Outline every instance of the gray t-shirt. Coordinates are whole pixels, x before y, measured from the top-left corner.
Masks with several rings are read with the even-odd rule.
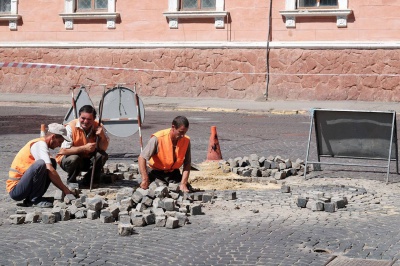
[[[147,161],[149,161],[152,156],[158,153],[158,141],[157,137],[153,136],[149,141],[143,150],[139,155]],[[191,150],[190,141],[187,150],[185,154],[185,157],[183,165],[190,165],[191,163]]]

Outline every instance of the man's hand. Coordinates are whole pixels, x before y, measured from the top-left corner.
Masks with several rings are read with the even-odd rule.
[[[83,146],[85,152],[87,153],[91,153],[95,151],[96,147],[96,143],[88,143]]]
[[[142,180],[141,184],[140,185],[141,188],[144,189],[148,189],[149,187],[149,181],[147,180]]]
[[[181,191],[185,193],[189,193],[190,192],[186,184],[182,184],[182,182],[179,187]]]
[[[73,193],[70,189],[66,187],[63,191],[63,192],[65,195],[69,194],[73,194]]]
[[[100,137],[103,135],[104,129],[103,131],[103,126],[101,126],[99,125],[96,130],[96,133],[95,134]]]

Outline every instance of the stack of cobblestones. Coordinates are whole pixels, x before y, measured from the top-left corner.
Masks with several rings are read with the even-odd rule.
[[[332,213],[337,211],[340,209],[344,209],[348,206],[349,200],[357,196],[367,194],[366,189],[360,188],[340,186],[341,187],[335,187],[329,191],[327,187],[323,187],[323,189],[319,190],[314,190],[303,193],[297,197],[296,203],[298,207],[308,209],[312,211],[323,211]],[[327,191],[321,191],[325,189]]]
[[[172,229],[180,227],[189,223],[189,216],[203,214],[202,207],[204,203],[212,202],[216,196],[212,193],[201,192],[187,193],[182,193],[179,189],[179,184],[170,183],[168,186],[162,183],[152,182],[148,189],[125,187],[118,189],[99,189],[93,190],[95,196],[89,196],[88,191],[79,189],[77,184],[69,184],[70,189],[74,194],[63,195],[61,190],[55,191],[54,198],[54,207],[48,211],[35,211],[28,213],[24,210],[17,210],[16,213],[10,216],[11,223],[16,224],[32,223],[41,222],[47,224],[51,224],[62,221],[67,221],[71,219],[81,219],[85,218],[91,220],[99,219],[103,223],[114,223],[118,224],[118,234],[124,236],[131,235],[134,231],[134,227],[139,227],[150,225]],[[135,173],[134,166],[126,167],[122,164],[112,165],[113,171],[108,168],[104,171],[114,179],[132,178]],[[228,200],[232,200],[236,199],[236,192],[224,193],[224,199]]]
[[[294,175],[300,175],[304,173],[304,160],[298,158],[294,163],[289,159],[284,159],[280,156],[270,156],[266,157],[255,154],[251,154],[250,156],[231,158],[226,161],[222,161],[222,167],[224,172],[232,172],[241,176],[246,177],[272,177],[277,180],[285,179],[287,177]]]

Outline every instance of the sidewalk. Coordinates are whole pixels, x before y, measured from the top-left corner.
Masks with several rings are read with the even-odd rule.
[[[346,110],[381,111],[393,111],[400,112],[400,104],[397,102],[374,102],[352,101],[287,101],[281,100],[275,101],[253,100],[230,99],[214,98],[195,98],[173,97],[147,97],[141,97],[146,109],[180,110],[220,112],[240,112],[280,114],[307,114],[313,108],[335,109]],[[5,93],[0,93],[0,105],[13,105],[18,103],[24,105],[70,105],[71,95],[41,94]],[[100,100],[100,96],[91,96],[94,105],[97,106]]]

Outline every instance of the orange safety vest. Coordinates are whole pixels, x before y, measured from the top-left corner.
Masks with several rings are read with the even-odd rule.
[[[6,188],[7,192],[10,192],[18,183],[20,179],[30,166],[35,162],[35,158],[32,155],[30,150],[32,145],[39,141],[44,140],[44,138],[38,138],[30,141],[18,152],[13,161],[10,168],[9,173],[9,178],[6,182]]]
[[[72,141],[72,146],[77,147],[83,146],[88,143],[95,143],[96,141],[96,135],[94,131],[91,134],[87,139],[84,130],[79,127],[75,127],[78,121],[78,119],[76,119],[69,122],[69,125],[72,131],[72,137],[71,135]],[[59,165],[61,164],[61,161],[64,156],[65,155],[57,154],[56,156],[56,160]],[[85,158],[89,158],[91,154],[86,152],[79,155]],[[98,122],[94,120],[94,123],[92,127],[94,129],[98,127]]]
[[[175,149],[175,155],[176,161],[174,161],[174,154],[173,156],[174,151],[172,141],[169,134],[171,129],[167,129],[156,132],[153,136],[157,137],[158,145],[158,152],[150,158],[149,162],[149,166],[153,169],[158,170],[162,170],[168,172],[170,172],[181,167],[184,161],[186,152],[190,142],[190,138],[187,136],[185,136],[177,142],[177,145]]]

